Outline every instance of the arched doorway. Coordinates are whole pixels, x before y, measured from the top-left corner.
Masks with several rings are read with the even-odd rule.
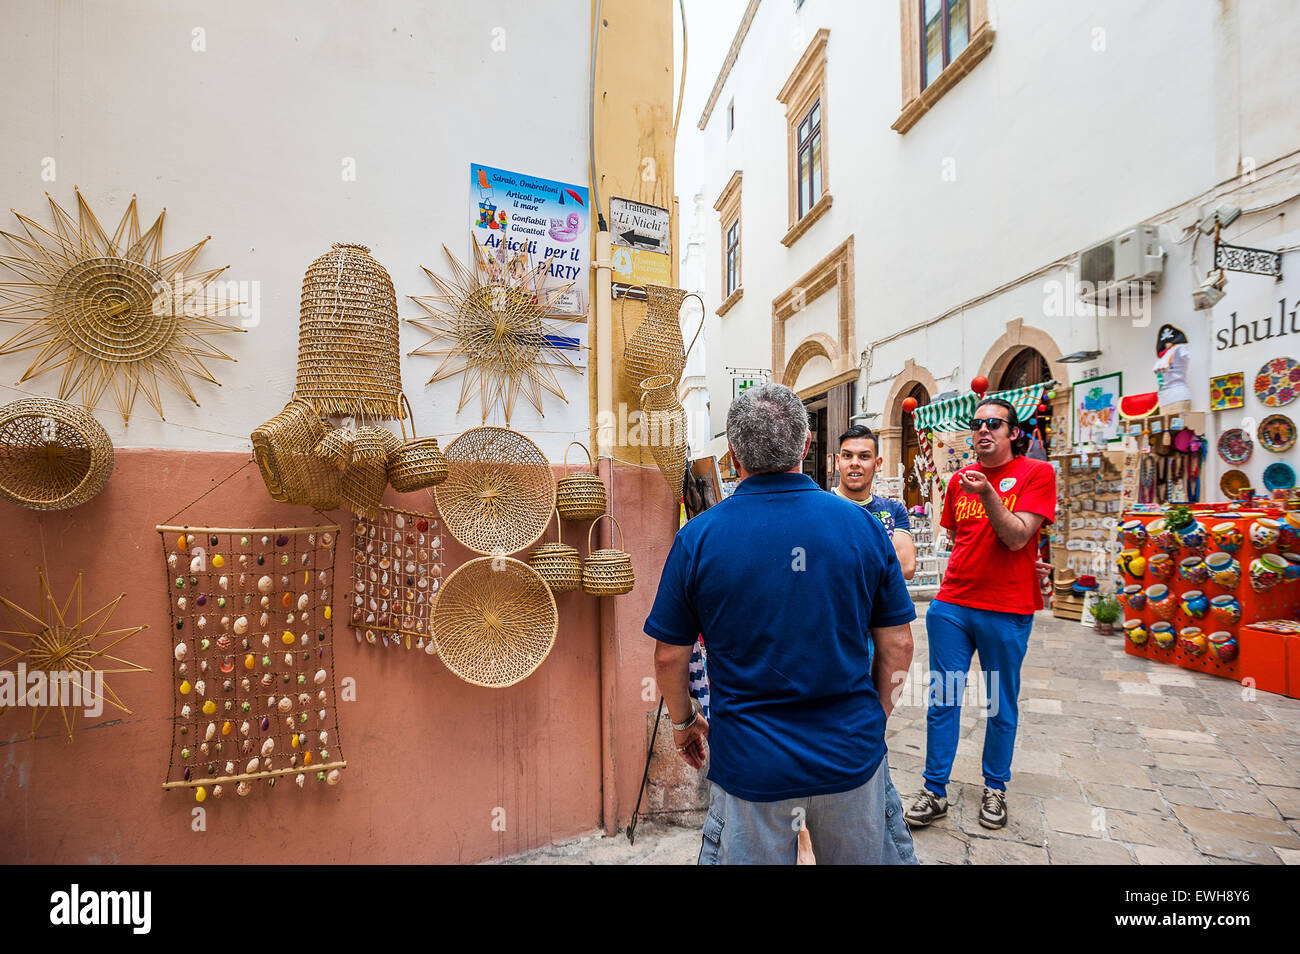
[[[998,379],[990,383],[994,391],[1015,389],[1045,383],[1052,379],[1047,359],[1033,347],[1023,347],[1011,357]]]
[[[912,414],[902,414],[902,452],[901,457],[904,467],[903,492],[903,503],[908,508],[924,504],[925,500],[921,493],[921,488],[914,472],[914,462],[919,449],[919,437],[915,429]],[[930,396],[926,388],[918,382],[904,396],[914,398],[919,406],[929,403]]]

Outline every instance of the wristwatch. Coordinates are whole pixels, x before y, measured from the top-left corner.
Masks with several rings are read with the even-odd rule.
[[[692,712],[689,718],[682,723],[671,722],[671,715],[670,721],[674,730],[679,731],[686,731],[696,722],[700,711],[696,707],[692,699]]]

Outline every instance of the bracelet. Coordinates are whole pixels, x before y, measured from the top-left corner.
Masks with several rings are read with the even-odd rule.
[[[670,721],[674,730],[679,731],[687,731],[697,721],[699,713],[692,704],[692,714],[685,722],[681,723],[671,722],[671,715]]]

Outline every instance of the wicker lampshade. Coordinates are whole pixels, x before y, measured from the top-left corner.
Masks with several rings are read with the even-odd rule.
[[[505,687],[521,681],[535,671],[553,648],[558,628],[558,615],[553,594],[538,573],[521,561],[506,557],[482,557],[465,562],[444,581],[432,609],[431,630],[439,655],[449,670],[469,684],[487,687]]]
[[[309,402],[320,414],[388,419],[400,418],[400,379],[397,308],[394,288],[389,274],[362,245],[338,243],[309,266],[304,277],[301,299],[297,385],[294,397]]]
[[[18,505],[35,510],[66,510],[87,502],[102,490],[112,473],[114,462],[114,449],[106,431],[88,412],[70,402],[46,398],[25,398],[0,406],[0,496]]]
[[[524,435],[506,428],[483,426],[467,430],[448,445],[445,454],[448,466],[448,478],[434,489],[443,522],[454,538],[473,552],[484,554],[515,553],[532,545],[542,535],[555,507],[555,483],[549,464],[539,447]]]

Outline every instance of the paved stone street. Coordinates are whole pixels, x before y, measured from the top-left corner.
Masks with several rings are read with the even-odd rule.
[[[962,735],[949,792],[949,816],[914,834],[921,863],[972,864],[1300,864],[1300,701],[1260,692],[1251,699],[1236,682],[1126,655],[1122,636],[1101,636],[1089,628],[1039,613],[1022,673],[1021,718],[1008,796],[1009,824],[995,833],[978,826],[983,730],[978,708],[963,708]],[[612,839],[593,837],[516,856],[510,863],[694,863],[700,845],[697,831],[644,823],[634,847],[621,834]],[[920,786],[925,750],[925,604],[918,604],[914,666],[887,732],[893,778],[904,798]]]

